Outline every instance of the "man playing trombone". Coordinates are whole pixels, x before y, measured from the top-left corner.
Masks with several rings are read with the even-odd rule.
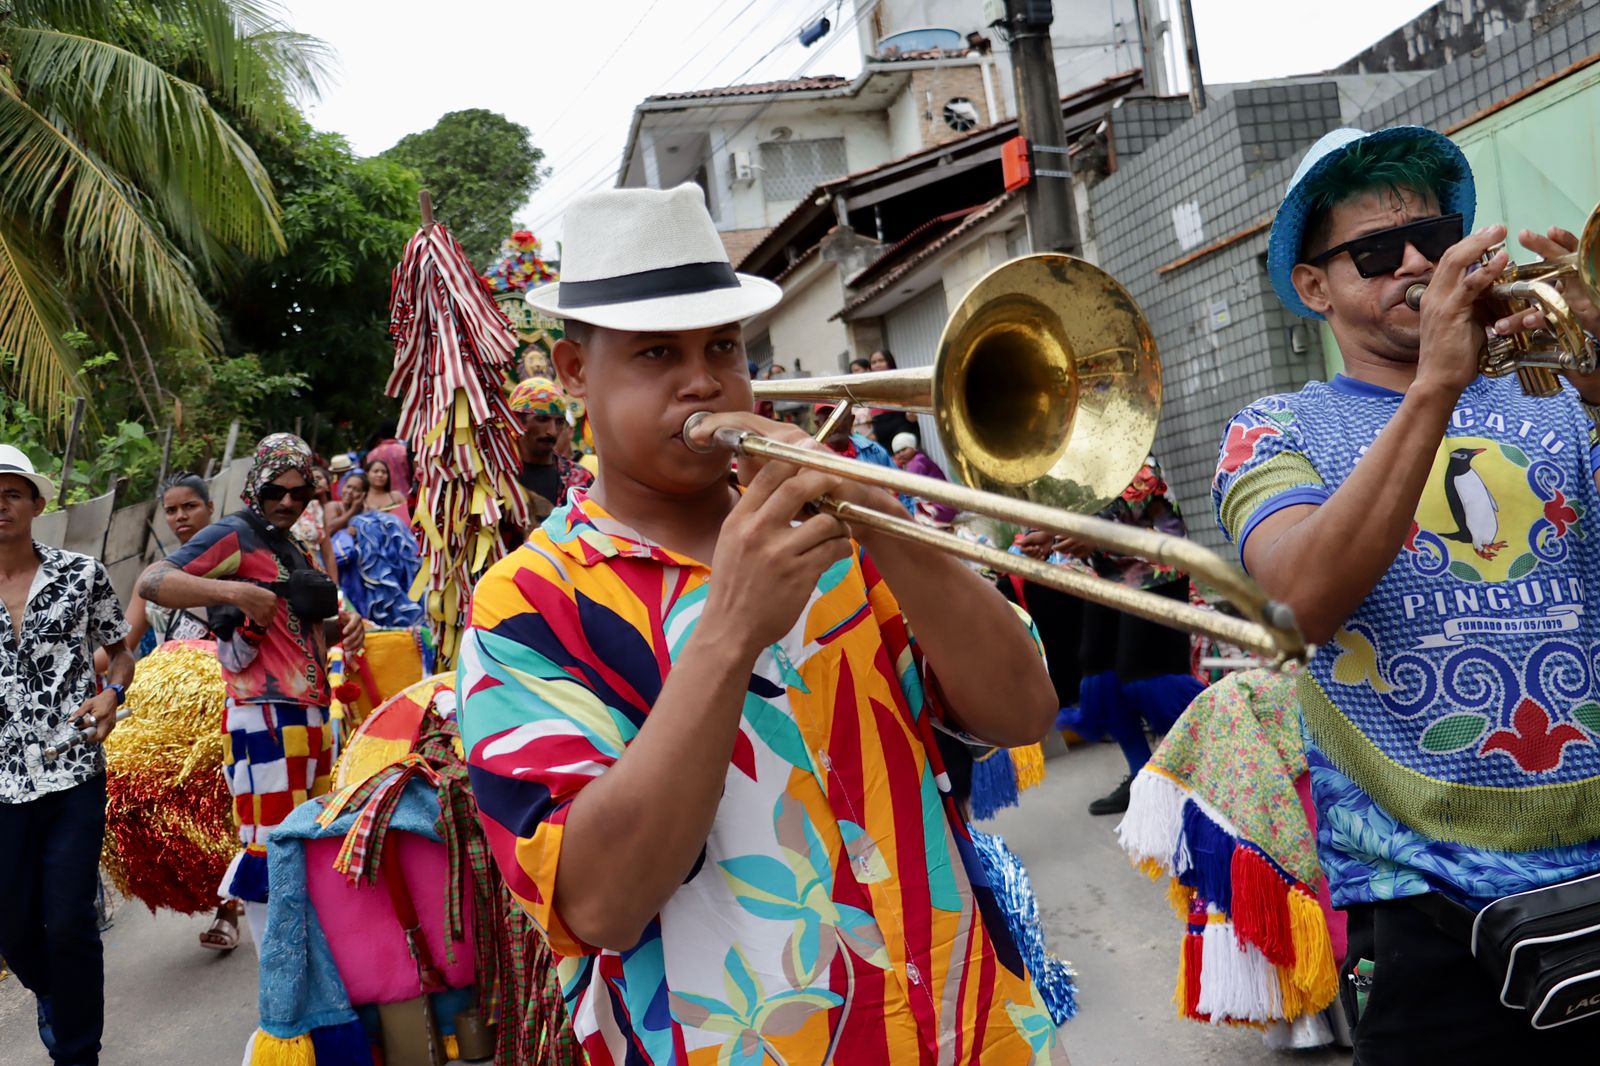
[[[564,278],[530,300],[567,325],[552,357],[569,393],[588,403],[601,471],[477,585],[459,660],[460,717],[478,809],[502,871],[560,956],[573,1027],[591,1063],[886,1062],[1018,1063],[1064,1061],[1051,1021],[995,908],[968,835],[952,809],[933,734],[935,722],[1002,745],[1033,743],[1051,727],[1056,699],[1028,628],[992,588],[953,557],[846,527],[836,517],[803,510],[822,493],[886,514],[904,514],[891,494],[789,463],[739,459],[743,493],[728,485],[729,453],[705,448],[715,427],[734,425],[794,443],[810,441],[797,429],[756,417],[738,321],[777,303],[776,286],[734,273],[697,187],[613,190],[578,199],[566,212]],[[699,411],[713,412],[701,441],[684,424]]]
[[[1589,1060],[1600,1034],[1593,1017],[1549,1029],[1529,1027],[1539,1008],[1501,995],[1505,974],[1469,948],[1473,915],[1496,900],[1600,872],[1600,697],[1595,650],[1600,643],[1600,571],[1595,417],[1600,375],[1574,376],[1554,398],[1524,396],[1516,378],[1479,375],[1486,336],[1481,303],[1507,266],[1502,225],[1471,231],[1476,192],[1467,160],[1447,138],[1418,126],[1372,132],[1335,130],[1313,146],[1294,176],[1270,232],[1268,266],[1275,290],[1292,312],[1328,321],[1344,359],[1345,374],[1251,404],[1227,426],[1213,491],[1219,522],[1266,593],[1292,607],[1307,638],[1321,645],[1301,685],[1321,861],[1337,906],[1350,912],[1350,945],[1344,991],[1360,1066],[1419,1061],[1421,1053],[1455,1064]],[[1547,258],[1578,246],[1571,233],[1522,234],[1523,245]],[[1570,308],[1591,335],[1600,330],[1600,316],[1578,284],[1565,285]],[[1545,324],[1531,311],[1492,323],[1502,333]],[[1420,313],[1407,303],[1407,291],[1425,283]]]

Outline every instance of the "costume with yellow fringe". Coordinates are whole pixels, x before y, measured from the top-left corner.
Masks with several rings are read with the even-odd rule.
[[[1118,830],[1121,846],[1152,879],[1167,876],[1173,909],[1185,924],[1174,1001],[1179,1015],[1201,1021],[1257,1025],[1295,1020],[1328,1007],[1338,993],[1338,977],[1327,912],[1319,898],[1322,879],[1308,819],[1295,783],[1307,771],[1293,678],[1261,669],[1226,676],[1197,697],[1133,781],[1130,807]]]

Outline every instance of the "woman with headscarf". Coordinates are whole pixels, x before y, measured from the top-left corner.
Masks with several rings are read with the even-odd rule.
[[[297,805],[327,789],[331,770],[332,735],[329,727],[325,624],[335,619],[348,656],[362,648],[363,624],[359,616],[340,609],[336,585],[315,567],[310,551],[289,532],[314,494],[310,448],[293,434],[274,433],[259,442],[242,497],[247,506],[201,530],[168,559],[153,564],[141,577],[136,591],[147,600],[171,608],[207,608],[226,688],[224,764],[244,847],[219,886],[222,896],[242,898],[258,945],[267,897],[266,837]]]

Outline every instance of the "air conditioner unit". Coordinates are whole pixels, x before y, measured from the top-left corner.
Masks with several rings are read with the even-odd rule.
[[[729,154],[729,170],[730,178],[733,183],[743,183],[747,184],[754,181],[755,173],[749,152],[742,150],[732,150]]]

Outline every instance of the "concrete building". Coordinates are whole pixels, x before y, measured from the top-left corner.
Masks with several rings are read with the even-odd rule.
[[[816,185],[895,161],[1015,117],[1015,98],[1009,54],[984,22],[980,0],[856,0],[854,26],[863,60],[857,77],[824,76],[660,94],[645,99],[635,110],[619,170],[617,185],[665,188],[690,180],[704,187],[711,212],[735,261],[751,248]],[[1141,42],[1135,0],[1067,0],[1057,3],[1053,35],[1061,92],[1069,96],[1122,71],[1141,68]]]
[[[1171,95],[1174,72],[1158,46],[1153,77],[1133,68],[1084,84],[1058,61],[1085,255],[1125,284],[1149,316],[1164,360],[1165,404],[1156,448],[1197,540],[1221,546],[1210,516],[1209,488],[1221,428],[1248,401],[1338,372],[1341,363],[1329,333],[1282,310],[1264,272],[1267,228],[1295,164],[1311,142],[1336,126],[1428,125],[1451,133],[1475,165],[1481,223],[1579,228],[1600,196],[1600,0],[1443,0],[1331,72],[1241,85],[1206,85],[1207,109],[1195,115],[1186,97]],[[903,367],[929,364],[948,311],[979,275],[1030,248],[1021,199],[1005,191],[998,157],[1015,130],[1004,45],[928,50],[915,28],[943,19],[956,34],[977,17],[977,3],[880,0],[881,23],[858,27],[869,58],[859,78],[706,91],[675,102],[685,134],[719,116],[745,113],[755,159],[779,132],[779,116],[796,115],[781,143],[833,139],[841,146],[808,187],[793,168],[779,172],[795,181],[769,194],[757,169],[745,193],[721,188],[714,161],[663,167],[665,141],[655,97],[636,114],[624,184],[646,182],[643,155],[655,152],[655,185],[711,175],[706,193],[739,268],[778,280],[787,298],[747,331],[752,358],[806,374],[840,373],[850,357],[888,346]],[[932,118],[940,94],[978,93],[960,77],[995,86],[977,105],[982,124],[971,130],[938,129]],[[1075,50],[1092,19],[1057,35],[1058,58]],[[1113,3],[1103,29],[1126,34],[1130,16]],[[930,420],[924,420],[923,444],[938,457]],[[1066,4],[1056,4],[1057,27],[1072,21]],[[763,105],[738,99],[759,89]]]
[[[1555,223],[1576,231],[1600,197],[1600,0],[1570,0],[1541,6],[1531,17],[1507,25],[1502,6],[1470,0],[1445,0],[1419,17],[1420,24],[1480,27],[1477,37],[1455,35],[1451,61],[1430,70],[1403,71],[1395,64],[1394,82],[1362,83],[1342,74],[1266,83],[1216,94],[1200,116],[1179,122],[1138,159],[1123,159],[1115,173],[1088,192],[1098,261],[1128,287],[1151,319],[1164,365],[1165,403],[1156,447],[1196,539],[1216,547],[1223,542],[1210,516],[1210,485],[1222,427],[1248,401],[1338,372],[1342,363],[1326,329],[1287,314],[1272,291],[1265,269],[1267,228],[1298,159],[1315,139],[1339,124],[1371,129],[1417,123],[1448,132],[1472,160],[1478,183],[1478,226],[1497,221],[1541,230]],[[1513,245],[1513,258],[1533,258]],[[1418,39],[1403,29],[1394,40]]]

